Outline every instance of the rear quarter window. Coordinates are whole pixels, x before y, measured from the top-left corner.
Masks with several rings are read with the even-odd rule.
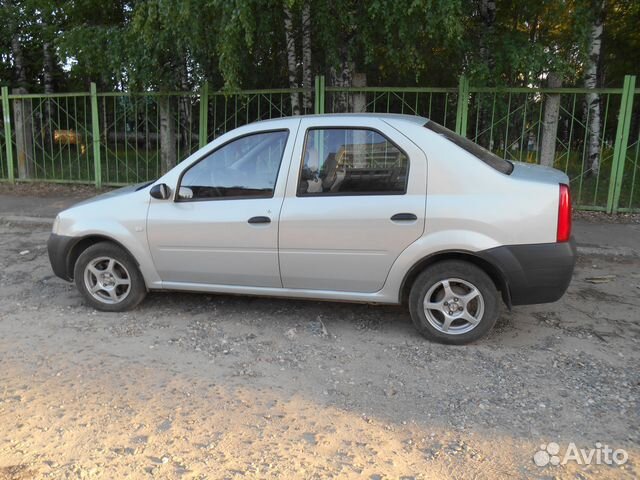
[[[444,137],[459,147],[463,149],[494,169],[504,174],[509,175],[513,171],[514,167],[512,163],[499,157],[490,151],[468,139],[446,128],[439,124],[430,120],[423,126],[426,128]]]

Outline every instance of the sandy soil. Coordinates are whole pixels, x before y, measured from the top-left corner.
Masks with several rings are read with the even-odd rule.
[[[42,478],[368,478],[637,478],[640,473],[640,259],[622,256],[581,258],[569,293],[557,304],[526,307],[504,313],[494,333],[478,344],[458,348],[430,343],[415,334],[404,308],[204,295],[152,294],[138,309],[127,314],[103,314],[86,307],[74,287],[52,276],[44,248],[48,233],[43,227],[0,224],[0,480]],[[629,452],[626,465],[535,465],[532,455],[549,442],[593,449],[596,442]],[[592,283],[586,279],[605,276],[603,283]]]

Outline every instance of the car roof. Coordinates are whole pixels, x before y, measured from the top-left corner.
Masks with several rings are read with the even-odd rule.
[[[258,121],[252,124],[263,124],[276,123],[279,121],[303,118],[307,119],[312,118],[332,118],[339,119],[342,121],[346,119],[355,120],[360,120],[364,118],[372,119],[393,120],[403,121],[414,124],[423,125],[429,120],[424,117],[405,114],[375,113],[337,113],[333,114],[316,114],[296,116],[290,116]]]

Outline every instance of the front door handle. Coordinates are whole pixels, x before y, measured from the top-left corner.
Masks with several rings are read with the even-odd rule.
[[[417,220],[417,216],[415,214],[409,213],[397,213],[391,217],[391,221],[413,221]]]
[[[271,222],[270,218],[266,216],[253,216],[255,217],[251,217],[248,221],[249,224],[267,224]]]

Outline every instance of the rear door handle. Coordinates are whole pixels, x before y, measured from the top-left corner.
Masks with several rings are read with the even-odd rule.
[[[397,213],[391,217],[391,221],[413,221],[417,220],[417,216],[415,214],[409,213]]]
[[[251,217],[248,221],[249,224],[267,224],[271,222],[270,218],[266,216],[253,216],[255,217]]]

